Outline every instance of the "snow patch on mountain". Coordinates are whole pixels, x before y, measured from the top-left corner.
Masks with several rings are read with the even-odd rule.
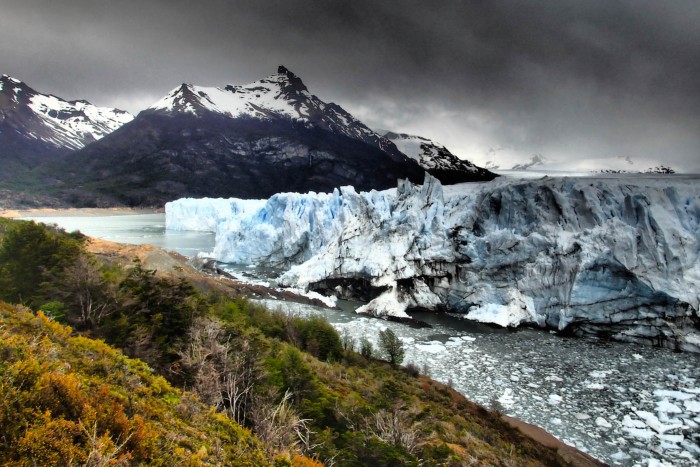
[[[36,94],[30,98],[28,106],[35,114],[44,119],[47,126],[51,126],[56,129],[56,137],[49,140],[61,146],[77,149],[82,147],[89,142],[97,140],[108,134],[132,120],[133,116],[129,113],[110,108],[95,106],[85,101],[68,102],[51,95]]]
[[[417,162],[426,170],[434,169],[451,170],[457,170],[467,172],[478,172],[479,168],[469,161],[460,159],[449,151],[444,145],[426,138],[418,136],[388,131],[382,135],[393,142],[401,152]]]
[[[587,335],[606,334],[620,340],[637,341],[699,351],[698,310],[700,303],[700,189],[697,178],[658,176],[571,178],[532,180],[501,179],[489,183],[456,185],[444,188],[430,175],[422,186],[403,182],[394,190],[359,193],[349,186],[328,194],[280,193],[240,215],[219,217],[212,201],[200,200],[201,227],[216,224],[216,246],[213,254],[219,261],[292,266],[279,280],[286,285],[351,297],[363,293],[375,297],[361,310],[377,315],[405,316],[411,308],[444,309],[465,314],[467,318],[509,326],[530,324]],[[179,228],[191,220],[175,201],[166,207],[167,228]]]

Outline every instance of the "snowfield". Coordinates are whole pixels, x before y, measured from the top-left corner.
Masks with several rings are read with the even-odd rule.
[[[700,184],[694,176],[603,176],[592,178],[499,179],[486,183],[456,185],[443,188],[437,180],[427,175],[423,186],[401,181],[396,189],[358,193],[350,186],[330,193],[281,193],[265,201],[217,200],[179,200],[166,204],[166,228],[216,231],[215,259],[224,262],[288,267],[280,281],[283,285],[350,298],[368,297],[369,302],[358,311],[380,316],[406,317],[412,308],[458,312],[470,319],[506,326],[533,325],[585,335],[605,334],[619,340],[648,343],[690,351],[700,351],[699,315],[700,293]]]

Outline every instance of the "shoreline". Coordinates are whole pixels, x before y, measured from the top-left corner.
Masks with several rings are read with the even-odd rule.
[[[8,209],[0,210],[0,217],[10,218],[14,219],[28,217],[81,217],[104,216],[116,216],[165,213],[164,208],[139,208],[117,207],[111,208],[43,208],[21,209]]]

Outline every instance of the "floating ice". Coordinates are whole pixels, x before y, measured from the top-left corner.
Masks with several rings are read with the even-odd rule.
[[[595,420],[596,425],[603,428],[611,428],[612,426],[605,418],[601,417],[597,417]]]
[[[664,390],[655,390],[653,394],[657,397],[668,398],[679,400],[686,400],[691,399],[695,396],[687,392],[682,391]]]
[[[690,411],[688,412],[700,413],[700,401],[694,400],[685,400],[683,404],[685,408],[685,410]]]
[[[548,397],[548,402],[553,405],[556,405],[561,403],[562,401],[562,397],[556,394],[550,394]]]

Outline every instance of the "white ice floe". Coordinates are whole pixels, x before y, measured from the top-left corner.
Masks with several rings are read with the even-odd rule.
[[[684,391],[664,390],[655,390],[653,393],[656,397],[674,399],[683,401],[695,398],[694,394],[689,393]]]
[[[498,398],[498,402],[502,404],[503,406],[507,408],[511,407],[515,404],[515,400],[514,395],[512,389],[508,388],[506,388],[502,395]]]
[[[556,405],[561,403],[563,399],[560,395],[554,394],[550,394],[548,397],[548,402],[553,405]]]
[[[612,426],[609,421],[602,417],[597,417],[595,420],[596,425],[603,428],[611,428]]]
[[[684,406],[686,411],[696,413],[700,413],[700,400],[685,400],[683,403]]]

